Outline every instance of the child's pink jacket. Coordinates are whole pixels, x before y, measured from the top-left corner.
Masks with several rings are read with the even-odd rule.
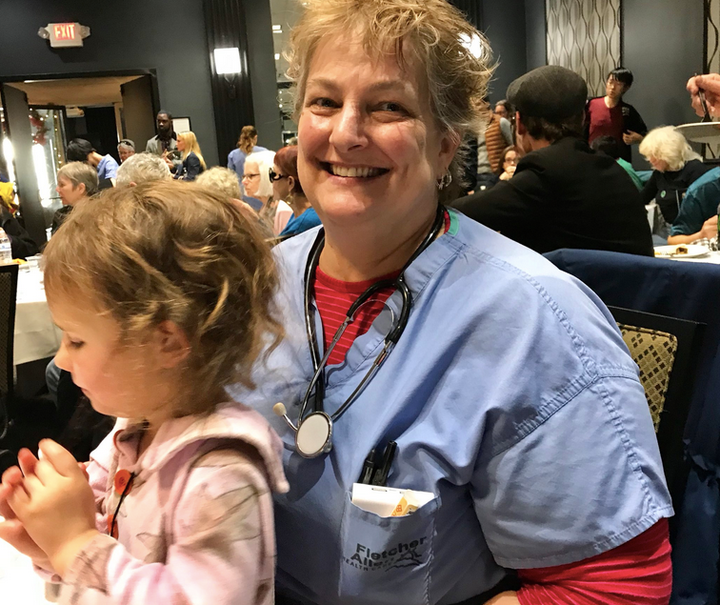
[[[118,541],[107,535],[97,536],[70,565],[64,577],[59,602],[74,605],[214,605],[273,604],[274,591],[275,542],[271,491],[285,492],[288,488],[282,469],[280,441],[265,420],[255,412],[236,403],[223,406],[208,417],[190,416],[164,423],[149,448],[138,458],[136,454],[141,429],[122,419],[92,455],[88,469],[91,485],[96,497],[98,529],[106,535],[127,479],[134,472],[134,479],[123,500],[116,521]]]

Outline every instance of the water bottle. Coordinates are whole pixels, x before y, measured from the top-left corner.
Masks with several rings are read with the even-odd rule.
[[[0,228],[0,264],[11,264],[13,261],[11,245],[10,239],[2,228]]]

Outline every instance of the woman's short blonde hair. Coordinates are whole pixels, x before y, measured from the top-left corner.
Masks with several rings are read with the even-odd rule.
[[[257,195],[265,197],[271,197],[273,193],[272,184],[269,177],[269,170],[273,168],[275,152],[270,150],[266,150],[253,153],[247,156],[245,160],[245,167],[249,163],[257,164],[258,168],[260,182],[259,183]]]
[[[92,166],[85,162],[76,161],[67,163],[58,170],[57,175],[58,180],[62,178],[71,182],[74,189],[81,184],[85,186],[85,196],[91,196],[98,192],[99,183],[96,169]]]
[[[47,245],[44,254],[44,284],[49,300],[84,301],[98,312],[107,312],[120,325],[120,346],[137,346],[145,342],[148,332],[169,320],[182,330],[190,344],[179,387],[184,397],[176,412],[178,416],[207,411],[217,404],[225,386],[239,382],[252,387],[251,369],[261,350],[278,341],[283,332],[275,314],[274,300],[278,279],[272,254],[255,225],[229,199],[210,193],[192,182],[158,181],[131,187],[113,188],[90,200],[80,202]]]
[[[242,195],[236,172],[230,169],[223,167],[214,167],[203,172],[197,177],[195,182],[200,186],[213,193],[229,199],[241,199]]]
[[[695,159],[701,159],[700,155],[693,151],[685,137],[672,126],[664,126],[653,129],[648,133],[640,144],[639,151],[646,159],[653,158],[666,162],[668,166],[667,171],[677,171],[682,169],[688,161]]]
[[[462,13],[445,0],[308,0],[302,17],[291,33],[288,76],[296,83],[295,116],[301,112],[310,65],[315,51],[322,40],[337,36],[339,45],[349,35],[358,35],[367,55],[374,59],[393,54],[404,70],[411,64],[418,72],[422,85],[426,85],[432,114],[441,132],[455,136],[460,143],[468,134],[477,135],[484,129],[486,104],[484,99],[493,69],[490,47],[483,35],[465,19]],[[452,167],[455,178],[461,176],[457,156]]]

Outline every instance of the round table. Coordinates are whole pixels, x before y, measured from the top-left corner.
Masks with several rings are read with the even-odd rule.
[[[38,268],[25,265],[21,267],[18,273],[18,281],[15,324],[14,333],[14,362],[16,366],[25,363],[54,356],[60,346],[62,333],[53,323],[49,310],[42,280],[43,274]]]

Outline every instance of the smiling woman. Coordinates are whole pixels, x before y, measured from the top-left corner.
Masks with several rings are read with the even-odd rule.
[[[637,554],[633,538],[656,525],[653,544],[664,572],[669,565],[664,518],[671,512],[649,411],[633,364],[604,305],[536,254],[441,205],[448,180],[457,174],[459,142],[482,128],[483,98],[490,73],[490,51],[481,35],[445,0],[310,0],[292,38],[290,73],[297,83],[298,171],[304,192],[323,224],[276,246],[284,289],[278,300],[284,314],[287,337],[256,370],[258,390],[233,389],[234,397],[266,414],[285,442],[284,463],[292,491],[276,499],[278,550],[277,602],[334,605],[346,603],[428,605],[536,602],[578,603],[562,582],[587,581],[574,565],[626,543]],[[354,482],[384,482],[393,488],[423,492],[427,502],[410,515],[383,519],[353,499]],[[517,578],[509,569],[545,568],[568,564],[569,572],[529,575],[518,593],[502,594]],[[461,39],[479,39],[483,52],[466,48]],[[608,586],[589,586],[593,600]],[[282,402],[273,409],[284,418],[274,418],[267,402]],[[643,569],[632,568],[633,579],[644,578]],[[647,562],[647,549],[631,560]]]

